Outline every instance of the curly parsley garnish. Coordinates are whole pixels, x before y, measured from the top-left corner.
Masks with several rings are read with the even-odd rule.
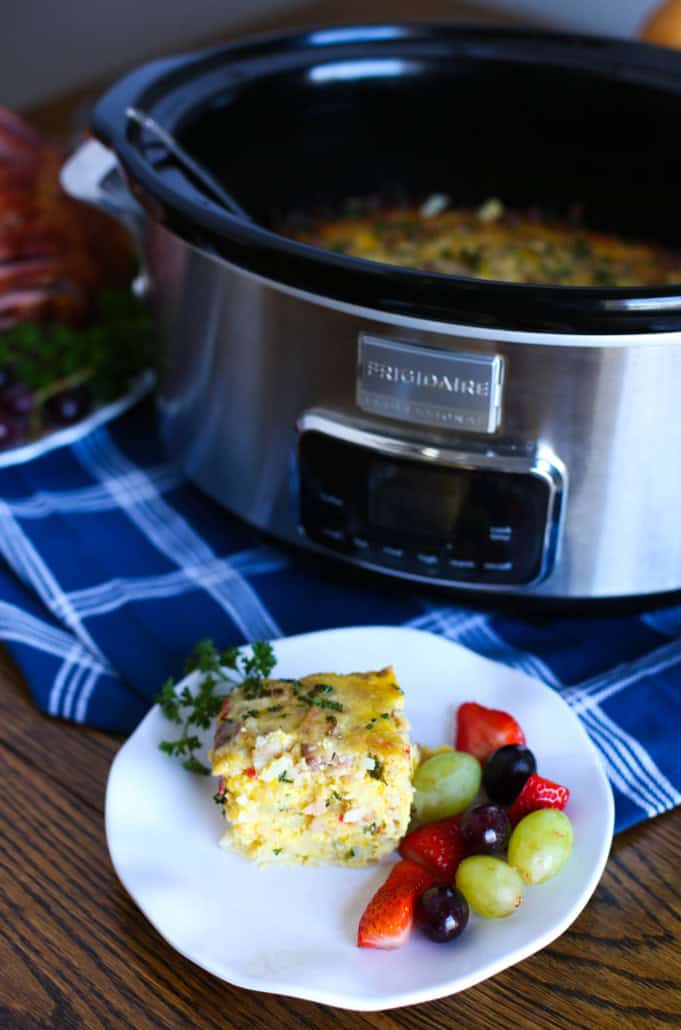
[[[272,646],[266,642],[256,642],[251,645],[251,655],[243,654],[236,645],[219,651],[210,639],[199,641],[185,664],[186,674],[196,671],[202,673],[195,693],[185,686],[178,694],[173,678],[168,678],[154,699],[159,705],[163,714],[171,721],[181,726],[181,734],[176,740],[163,740],[159,746],[164,753],[182,759],[182,765],[187,771],[208,775],[212,771],[194,755],[201,746],[201,741],[192,728],[208,729],[220,710],[225,695],[241,681],[252,697],[258,697],[262,687],[262,681],[270,675],[276,663]],[[230,671],[235,672],[240,679],[229,676]]]

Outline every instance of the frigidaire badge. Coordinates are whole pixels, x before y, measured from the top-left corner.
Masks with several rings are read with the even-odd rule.
[[[424,348],[360,333],[358,359],[357,404],[366,412],[432,426],[443,426],[465,431],[491,433],[495,431],[500,420],[503,373],[503,358],[499,355],[465,353]]]

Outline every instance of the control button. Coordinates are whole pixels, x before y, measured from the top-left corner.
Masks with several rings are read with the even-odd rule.
[[[320,489],[319,496],[321,501],[329,505],[340,508],[344,508],[344,503],[343,499],[335,495]]]
[[[403,548],[398,548],[386,545],[382,547],[382,552],[389,557],[396,558],[400,559],[404,557],[404,553],[405,553]]]
[[[320,530],[321,534],[332,540],[339,542],[345,542],[345,533],[341,530],[335,529],[328,527],[321,527]]]
[[[437,566],[439,562],[439,556],[437,553],[427,552],[419,552],[416,557],[419,562],[430,567]]]
[[[499,562],[492,562],[488,561],[483,563],[483,568],[485,571],[502,572],[510,572],[513,568],[513,561]]]
[[[511,541],[512,535],[512,527],[509,525],[493,525],[489,527],[489,539],[492,541],[507,542]]]
[[[473,560],[465,559],[449,559],[448,564],[452,567],[456,569],[474,569],[476,564]]]
[[[365,538],[358,536],[351,536],[351,542],[356,549],[361,550],[367,550],[369,547],[369,541]]]

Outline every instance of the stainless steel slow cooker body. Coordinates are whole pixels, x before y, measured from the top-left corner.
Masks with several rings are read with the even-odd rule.
[[[292,242],[262,227],[262,208],[253,223],[229,216],[124,114],[131,104],[151,112],[248,202],[249,146],[268,127],[253,132],[233,181],[229,177],[230,154],[243,144],[228,113],[244,90],[249,117],[277,94],[265,88],[271,77],[286,102],[269,114],[284,135],[301,91],[327,89],[307,124],[292,126],[292,150],[319,125],[336,117],[342,137],[352,123],[353,88],[370,104],[374,88],[391,107],[430,74],[430,63],[456,70],[459,95],[482,89],[478,73],[521,68],[536,84],[536,111],[553,97],[558,141],[574,92],[593,97],[592,135],[604,114],[634,97],[633,125],[659,146],[662,120],[681,102],[680,60],[656,49],[611,41],[429,26],[370,26],[271,39],[149,65],[115,87],[100,103],[93,124],[102,144],[89,142],[64,170],[66,188],[123,216],[139,235],[163,342],[159,395],[160,427],[170,453],[198,485],[242,518],[283,539],[392,575],[458,588],[570,598],[638,595],[681,588],[681,478],[677,469],[681,430],[677,385],[681,378],[681,289],[578,289],[525,287],[435,276],[358,261]],[[673,239],[679,204],[669,198],[681,155],[667,136],[659,179],[670,184],[641,200],[625,229],[646,216],[660,238]],[[312,174],[294,179],[305,152],[278,161],[267,201],[271,210],[301,203],[322,159],[309,152]],[[604,226],[641,188],[647,146],[630,143],[633,184],[613,165],[612,210],[603,202]],[[224,164],[211,160],[205,140],[224,124]],[[594,179],[595,155],[574,175],[574,190]],[[562,170],[560,198],[569,199],[570,169]],[[511,194],[522,192],[520,171],[509,176]],[[335,166],[328,176],[337,191],[344,174]],[[364,180],[355,167],[346,174],[355,189]],[[620,132],[603,124],[607,147]],[[570,116],[571,132],[579,134],[579,116]],[[400,116],[414,129],[408,103]],[[541,82],[554,83],[542,100]],[[476,74],[468,81],[457,63]],[[418,174],[433,173],[428,160]],[[366,175],[369,188],[383,184]]]

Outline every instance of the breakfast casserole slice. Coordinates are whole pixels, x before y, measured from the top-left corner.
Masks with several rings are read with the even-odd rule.
[[[417,759],[416,748],[409,743],[409,725],[403,713],[404,698],[391,666],[380,671],[342,675],[327,673],[310,675],[298,680],[269,679],[240,685],[225,699],[218,719],[211,759],[213,774],[220,777],[216,798],[229,824],[222,843],[259,863],[282,861],[290,863],[334,863],[363,866],[391,852],[408,828],[413,791],[411,780]]]

